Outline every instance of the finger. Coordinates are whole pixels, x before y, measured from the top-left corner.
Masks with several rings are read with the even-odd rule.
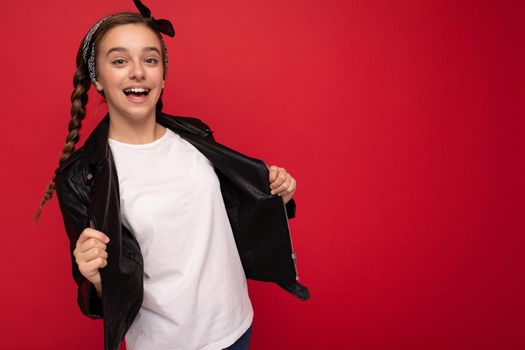
[[[101,257],[107,259],[108,255],[107,251],[104,250],[99,248],[93,248],[85,252],[78,252],[75,256],[75,260],[78,265],[84,264],[93,260],[99,257]]]
[[[288,190],[280,197],[284,199],[283,200],[285,204],[289,202],[292,198],[296,190],[296,184],[295,179],[292,178],[292,182]]]
[[[80,253],[78,257],[79,262],[88,262],[97,258],[100,257],[107,259],[108,255],[107,251],[99,248],[95,247],[83,253]]]
[[[86,263],[79,264],[79,270],[83,276],[87,277],[87,278],[96,276],[98,274],[98,270],[99,268],[107,266],[107,260],[106,260],[102,258],[98,258],[96,259]]]
[[[85,228],[79,237],[77,241],[77,246],[82,244],[87,240],[91,238],[95,238],[99,240],[103,243],[108,243],[109,241],[109,237],[102,232],[94,229],[89,228]]]
[[[276,178],[278,174],[279,168],[277,166],[273,165],[272,164],[269,168],[269,181],[270,183],[274,181],[275,181]]]
[[[290,177],[291,180],[289,185],[285,190],[284,189],[280,195],[289,194],[293,194],[295,192],[296,188],[296,182],[294,178]]]
[[[286,172],[279,172],[279,174],[272,184],[270,184],[270,188],[274,189],[274,190],[278,188],[284,184],[287,180],[289,176]],[[275,193],[275,192],[276,191],[272,192]]]
[[[79,265],[79,269],[83,275],[88,276],[92,276],[96,275],[98,269],[107,266],[107,260],[104,258],[101,257],[94,259],[81,265],[81,269]]]
[[[107,249],[107,246],[99,240],[95,238],[90,238],[81,244],[77,246],[76,250],[81,253],[87,252],[89,250],[93,248],[99,248],[105,250]]]
[[[270,187],[274,188],[280,185],[286,178],[287,173],[281,170],[281,168],[277,168],[277,173],[272,182]]]
[[[290,176],[286,178],[286,179],[280,186],[273,190],[274,194],[279,194],[279,195],[283,194],[287,191],[290,186],[291,182],[291,178]]]
[[[295,193],[297,187],[296,182],[296,181],[292,176],[292,180],[289,189],[288,187],[288,192],[292,194]]]

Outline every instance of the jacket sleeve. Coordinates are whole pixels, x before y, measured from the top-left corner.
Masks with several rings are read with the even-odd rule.
[[[65,228],[69,239],[70,253],[72,264],[72,271],[73,277],[77,285],[77,302],[82,313],[87,316],[93,319],[103,318],[102,302],[98,296],[94,285],[81,274],[78,268],[73,252],[76,246],[76,242],[81,233],[87,225],[88,219],[86,215],[87,209],[87,204],[78,196],[77,185],[72,177],[59,172],[55,179],[56,192],[60,210],[62,214]]]

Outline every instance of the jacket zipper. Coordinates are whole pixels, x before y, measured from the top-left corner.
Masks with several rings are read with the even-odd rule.
[[[288,232],[290,240],[290,244],[292,253],[291,256],[293,261],[296,278],[294,279],[299,280],[298,271],[297,272],[296,254],[294,250],[293,245],[291,234],[290,226],[289,225],[288,216],[287,212],[286,205],[282,199],[281,197],[281,201],[283,205],[285,214],[286,222],[287,222]]]

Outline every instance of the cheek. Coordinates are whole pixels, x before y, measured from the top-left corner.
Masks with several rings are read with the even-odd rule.
[[[156,81],[160,81],[160,84],[162,84],[162,82],[164,79],[164,72],[162,68],[155,70],[154,74],[153,72]]]
[[[101,68],[99,71],[98,78],[99,82],[103,85],[105,90],[109,90],[114,88],[122,78],[121,77],[121,72],[118,72],[114,70]]]

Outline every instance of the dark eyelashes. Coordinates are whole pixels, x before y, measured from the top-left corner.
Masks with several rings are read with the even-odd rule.
[[[147,63],[151,63],[155,64],[159,62],[159,60],[155,58],[148,58],[147,60],[146,58]],[[123,59],[118,59],[113,61],[112,60],[112,64],[117,65],[124,63],[125,60]],[[153,62],[150,62],[151,61]]]

